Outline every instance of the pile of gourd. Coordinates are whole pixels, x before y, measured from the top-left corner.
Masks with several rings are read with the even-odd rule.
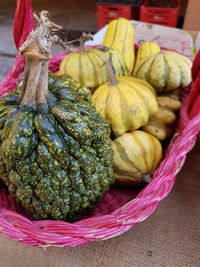
[[[158,45],[154,42],[145,42],[139,48],[135,60],[134,41],[134,28],[130,21],[120,18],[109,23],[105,37],[101,47],[93,49],[85,49],[83,43],[83,39],[81,39],[81,47],[80,51],[71,53],[64,58],[60,66],[59,74],[68,74],[78,81],[81,85],[89,88],[93,94],[92,99],[97,111],[110,123],[112,133],[111,137],[113,141],[112,146],[114,153],[114,175],[118,183],[125,184],[136,184],[149,181],[152,173],[158,166],[162,158],[163,150],[162,145],[164,140],[167,140],[174,132],[178,114],[181,104],[178,93],[178,89],[189,85],[191,81],[191,63],[189,59],[177,53],[170,51],[162,51]]]

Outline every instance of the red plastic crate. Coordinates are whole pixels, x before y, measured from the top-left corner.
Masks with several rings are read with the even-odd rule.
[[[140,21],[152,23],[159,24],[167,26],[176,27],[178,19],[179,12],[180,6],[180,0],[172,0],[169,2],[173,2],[177,3],[177,7],[172,8],[158,7],[153,7],[147,6],[149,1],[150,0],[145,0],[144,4],[141,6],[140,11]]]
[[[110,22],[112,20],[121,17],[129,19],[133,18],[132,17],[132,8],[131,6],[117,5],[110,5],[98,4],[97,7],[98,25],[99,30],[101,28]]]

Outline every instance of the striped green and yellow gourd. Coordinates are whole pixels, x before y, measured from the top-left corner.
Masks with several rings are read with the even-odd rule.
[[[111,21],[108,25],[108,26],[102,45],[105,46],[110,47],[114,49],[119,51],[122,55],[126,63],[128,69],[130,73],[132,73],[135,60],[134,43],[135,30],[131,22],[128,20],[124,18],[118,18],[120,19],[115,19]]]
[[[154,89],[147,83],[139,79],[127,76],[128,77],[122,77],[116,78],[114,74],[110,64],[110,82],[107,82],[100,86],[94,93],[92,97],[93,104],[98,112],[106,119],[110,122],[111,128],[115,136],[121,135],[127,131],[132,131],[146,124],[149,120],[149,116],[158,110],[158,106]]]
[[[108,59],[110,60],[116,77],[125,76],[129,74],[128,68],[127,70],[126,64],[120,52],[116,50],[110,48],[104,47],[93,49],[85,49],[81,45],[81,50],[77,52],[73,52],[66,56],[64,58],[61,63],[59,72],[57,73],[60,75],[67,74],[74,78],[75,80],[79,82],[81,86],[88,87],[92,92],[100,85],[109,79],[108,72],[107,68],[105,64],[105,60]]]
[[[112,148],[114,152],[114,161],[113,165],[114,171],[114,176],[117,182],[121,184],[138,184],[144,181],[150,181],[150,176],[153,172],[158,166],[162,158],[162,147],[160,142],[156,138],[149,134],[140,130],[136,130],[136,131],[125,133],[117,138],[112,142]]]
[[[94,50],[99,50],[103,52],[104,54],[103,59],[105,65],[105,60],[110,60],[113,68],[114,73],[116,77],[126,76],[130,74],[130,73],[127,67],[124,59],[122,55],[118,50],[110,48],[105,46],[101,46]],[[109,79],[109,75],[108,68],[106,68],[107,74],[107,82]]]
[[[156,92],[161,93],[165,93],[173,91],[180,87],[185,87],[189,85],[191,81],[191,68],[192,64],[190,60],[186,57],[179,54],[175,52],[167,51],[162,51],[151,55],[146,58],[135,68],[133,76],[141,79],[145,80],[152,85]]]
[[[144,42],[139,48],[137,53],[136,62],[134,68],[135,69],[137,68],[144,59],[153,54],[157,53],[161,51],[160,47],[156,43],[152,41],[153,42]]]
[[[45,219],[71,221],[79,220],[81,215],[86,213],[103,195],[113,183],[113,153],[111,145],[109,124],[95,110],[91,103],[91,94],[89,90],[81,87],[68,75],[56,76],[48,71],[48,61],[51,57],[50,48],[56,38],[55,31],[55,24],[49,21],[47,11],[42,11],[37,19],[38,26],[28,37],[19,50],[25,59],[24,79],[17,89],[0,98],[0,178],[7,186],[10,193],[34,219]]]

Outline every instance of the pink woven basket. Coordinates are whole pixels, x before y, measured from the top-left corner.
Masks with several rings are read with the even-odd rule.
[[[43,246],[47,245],[56,246],[75,246],[85,244],[94,241],[107,239],[123,233],[130,229],[134,225],[144,220],[150,216],[156,208],[159,202],[168,195],[173,186],[176,178],[176,174],[180,171],[186,157],[187,153],[191,150],[195,143],[197,135],[200,129],[200,51],[194,61],[193,72],[193,82],[190,87],[189,93],[185,91],[181,90],[183,98],[183,104],[180,113],[180,117],[176,131],[165,154],[165,156],[158,169],[154,172],[153,179],[142,191],[138,192],[131,188],[121,188],[116,186],[107,193],[101,202],[92,211],[88,217],[74,223],[69,223],[62,221],[45,220],[41,221],[35,221],[28,217],[20,205],[16,203],[12,197],[8,194],[6,187],[0,183],[0,232],[9,238],[33,246]],[[17,4],[14,27],[14,35],[16,46],[19,47],[23,42],[33,27],[33,14],[30,0],[16,0]],[[15,65],[11,71],[0,85],[0,96],[15,88],[15,84],[23,70],[24,59],[21,57],[17,57]],[[58,69],[61,60],[64,55],[59,55],[51,59],[50,65],[50,69],[54,71]]]

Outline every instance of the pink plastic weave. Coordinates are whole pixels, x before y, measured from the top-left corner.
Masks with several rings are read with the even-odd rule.
[[[101,202],[94,208],[89,217],[74,223],[69,223],[62,221],[45,220],[43,221],[34,221],[29,218],[19,204],[17,204],[9,194],[3,184],[0,184],[0,233],[11,239],[33,246],[45,245],[58,246],[75,246],[85,244],[97,240],[101,240],[113,237],[121,234],[128,230],[134,225],[144,220],[150,216],[156,208],[159,202],[168,195],[173,186],[177,174],[180,170],[183,164],[187,154],[192,148],[195,143],[197,135],[200,130],[200,78],[199,65],[200,51],[194,62],[194,71],[193,76],[195,79],[191,85],[189,94],[182,90],[184,98],[177,129],[165,154],[165,158],[161,163],[158,169],[154,172],[153,179],[144,189],[138,192],[133,188],[122,188],[116,186],[107,193]],[[28,33],[33,27],[33,20],[30,0],[17,0],[17,7],[14,30],[18,22],[18,29],[26,28],[26,30],[21,30],[20,33],[25,32],[20,39],[15,30],[15,39],[17,47],[24,41]],[[18,57],[12,71],[8,74],[0,85],[0,95],[13,89],[23,69],[23,57]],[[63,56],[59,54],[50,61],[50,69],[56,71]],[[25,23],[28,15],[30,24]],[[20,26],[19,23],[19,11],[20,13]],[[30,27],[28,31],[26,27]]]

